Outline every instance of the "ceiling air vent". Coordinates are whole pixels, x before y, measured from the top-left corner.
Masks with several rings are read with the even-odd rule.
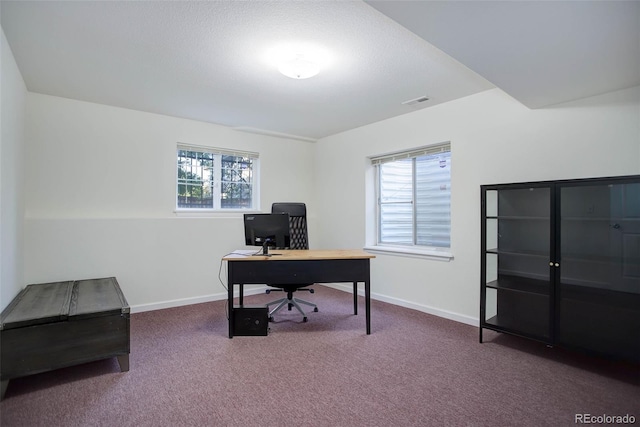
[[[410,100],[402,102],[403,105],[414,106],[420,105],[420,104],[425,102],[429,100],[430,99],[426,96],[423,96]]]

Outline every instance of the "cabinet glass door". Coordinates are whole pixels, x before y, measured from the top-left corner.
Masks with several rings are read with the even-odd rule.
[[[559,253],[560,275],[558,310],[558,339],[560,343],[601,352],[636,357],[640,351],[640,268],[640,182],[617,182],[612,183],[599,183],[562,186],[560,190],[560,249]]]
[[[502,187],[487,190],[485,194],[485,274],[486,288],[484,318],[484,324],[497,328],[546,341],[550,340],[551,287],[550,266],[550,252],[552,243],[551,210],[551,188],[542,186],[522,188]]]

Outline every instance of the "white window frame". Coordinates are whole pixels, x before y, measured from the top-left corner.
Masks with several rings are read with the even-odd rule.
[[[174,160],[175,162],[175,179],[174,200],[175,208],[174,213],[182,215],[208,215],[214,213],[251,212],[255,212],[259,211],[260,201],[259,179],[260,171],[259,153],[254,152],[226,149],[206,146],[178,143],[176,148]],[[221,177],[221,159],[222,155],[229,156],[248,157],[252,159],[251,177],[252,197],[251,207],[247,208],[223,208],[221,205],[221,181],[214,178],[212,190],[213,202],[213,208],[192,208],[178,207],[178,188],[180,184],[179,176],[178,153],[181,151],[188,151],[209,153],[214,155],[214,177]]]
[[[375,217],[375,225],[371,224],[375,230],[375,238],[364,248],[369,251],[382,254],[397,255],[446,261],[453,259],[451,244],[449,248],[411,244],[395,244],[385,243],[380,241],[380,210],[379,165],[388,162],[447,152],[451,153],[451,145],[449,141],[437,144],[431,145],[385,154],[370,157],[371,164],[374,170],[373,176],[375,195],[373,198]],[[448,183],[451,185],[451,175]],[[449,237],[451,243],[451,230]]]

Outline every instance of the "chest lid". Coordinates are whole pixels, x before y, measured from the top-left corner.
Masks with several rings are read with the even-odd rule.
[[[71,297],[71,301],[69,309],[69,320],[100,316],[104,315],[130,313],[130,308],[123,294],[115,277],[92,279],[76,281]]]
[[[25,287],[3,311],[0,317],[0,330],[5,329],[10,329],[34,325],[54,322],[66,320],[69,312],[70,299],[74,285],[74,281],[66,281],[41,284],[32,284]]]

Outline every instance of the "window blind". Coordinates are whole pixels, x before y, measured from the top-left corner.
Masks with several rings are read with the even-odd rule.
[[[450,165],[451,159],[450,142],[429,146],[374,157],[370,159],[377,170],[378,230],[378,244],[405,245],[446,248],[450,247]]]
[[[377,165],[385,163],[428,155],[432,155],[451,151],[450,142],[443,143],[416,148],[411,150],[391,153],[375,156],[370,158],[373,165]]]
[[[204,152],[221,155],[228,156],[247,157],[255,159],[259,158],[259,153],[255,152],[246,151],[231,149],[226,149],[222,148],[178,143],[177,148],[178,150],[193,151]]]

